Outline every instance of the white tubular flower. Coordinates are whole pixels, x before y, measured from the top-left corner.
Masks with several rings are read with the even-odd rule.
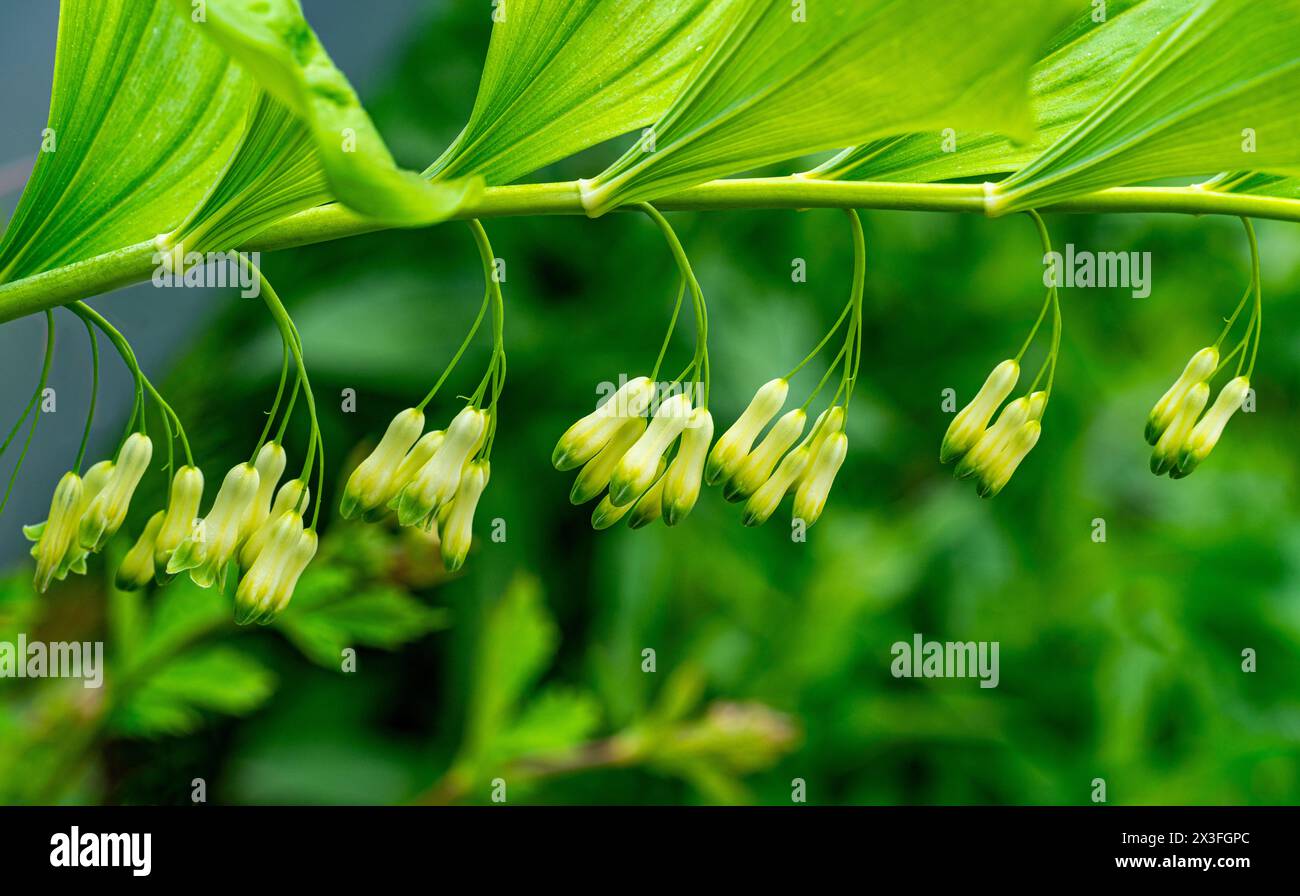
[[[1036,444],[1041,434],[1041,424],[1036,420],[1031,419],[1021,424],[1013,433],[1002,451],[981,469],[977,492],[981,497],[990,498],[996,496],[1006,485],[1024,458]]]
[[[421,436],[425,420],[424,413],[414,407],[402,411],[393,418],[380,442],[367,458],[360,463],[349,478],[340,502],[340,513],[346,519],[381,508],[397,490],[392,487],[392,480],[407,454]]]
[[[477,461],[468,466],[458,485],[450,513],[440,530],[441,550],[444,567],[450,572],[455,572],[462,566],[471,547],[473,520],[477,505],[490,477],[490,464],[486,461]]]
[[[711,486],[729,478],[750,451],[755,439],[763,428],[782,409],[790,386],[785,379],[778,378],[768,382],[759,388],[744,412],[716,443],[709,455],[705,470],[705,482]]]
[[[235,465],[225,476],[206,518],[196,523],[191,532],[174,551],[166,567],[167,573],[171,575],[188,570],[193,581],[201,587],[207,588],[219,580],[223,582],[227,563],[234,558],[241,541],[242,526],[250,503],[256,498],[258,487],[258,473],[251,463]]]
[[[289,512],[303,513],[310,499],[310,488],[302,479],[293,479],[282,485],[277,493],[266,523],[256,529],[246,538],[239,554],[240,567],[246,570],[251,568],[271,537],[274,522]]]
[[[576,422],[562,435],[553,451],[552,462],[556,470],[565,471],[575,469],[591,460],[610,442],[627,419],[641,416],[649,405],[655,391],[653,381],[643,376],[629,380],[604,403],[594,411]]]
[[[241,538],[246,538],[266,523],[270,516],[272,500],[278,484],[287,464],[287,455],[282,446],[274,442],[266,443],[260,450],[253,464],[258,473],[259,481],[256,497],[250,504],[243,523]]]
[[[415,477],[418,472],[432,459],[445,440],[445,431],[437,430],[425,434],[419,439],[402,460],[391,478],[381,506],[365,512],[364,519],[369,522],[375,522],[383,518],[389,510],[396,510],[398,495]]]
[[[258,621],[262,624],[267,624],[273,620],[275,616],[284,611],[290,602],[299,580],[318,550],[318,536],[314,530],[306,530],[288,561],[277,584],[275,595],[275,604],[271,613]]]
[[[423,523],[444,504],[453,499],[467,464],[481,445],[486,433],[488,413],[468,405],[452,421],[441,444],[433,456],[404,488],[398,497],[397,509],[399,521],[402,525],[414,525]]]
[[[776,510],[784,497],[805,473],[814,454],[812,446],[802,446],[789,453],[783,458],[773,474],[751,495],[745,506],[742,524],[748,527],[759,526],[766,522]],[[812,443],[819,446],[825,442],[819,438]]]
[[[1217,347],[1211,346],[1197,351],[1191,358],[1176,381],[1156,403],[1149,414],[1145,430],[1145,437],[1148,443],[1154,446],[1173,421],[1176,414],[1186,395],[1196,384],[1206,381],[1216,369],[1220,359]]]
[[[635,417],[622,421],[617,431],[599,453],[585,464],[576,478],[570,494],[570,502],[575,505],[580,505],[597,497],[608,487],[614,470],[628,450],[634,446],[646,431],[649,422],[643,417]]]
[[[674,526],[690,513],[697,501],[700,492],[704,468],[714,431],[714,424],[710,412],[702,407],[692,411],[682,435],[679,449],[662,480],[662,516],[666,525]]]
[[[129,509],[131,499],[152,458],[152,443],[148,437],[139,432],[131,434],[123,444],[109,479],[103,489],[87,506],[79,525],[78,538],[81,548],[97,553],[104,544],[121,526]]]
[[[1019,379],[1020,369],[1015,360],[1004,360],[993,369],[973,400],[955,415],[946,432],[941,446],[940,463],[947,463],[959,458],[972,448],[979,439],[993,414],[1012,391]]]
[[[75,542],[81,510],[83,505],[84,485],[80,476],[74,472],[67,472],[60,480],[54,492],[47,521],[43,525],[39,541],[34,548],[37,562],[34,585],[37,592],[44,593]]]
[[[1181,450],[1191,433],[1202,411],[1208,402],[1209,386],[1203,381],[1192,386],[1186,393],[1176,409],[1175,414],[1159,438],[1153,451],[1150,462],[1150,470],[1157,476],[1170,472],[1178,462]]]
[[[661,459],[653,483],[632,505],[631,515],[628,519],[629,527],[635,530],[655,522],[663,516],[664,496],[667,479],[665,472],[668,466],[666,459]],[[593,526],[598,529],[606,527],[597,525],[595,516],[593,513]]]
[[[1217,443],[1227,423],[1242,405],[1250,388],[1249,378],[1240,376],[1228,382],[1220,392],[1211,408],[1195,426],[1180,450],[1178,464],[1176,472],[1182,476],[1188,475],[1206,459]]]
[[[156,539],[166,515],[165,511],[159,510],[151,517],[139,538],[123,559],[115,577],[115,583],[118,590],[133,591],[145,587],[153,580],[155,571],[154,556],[156,548]]]
[[[177,470],[170,487],[169,500],[164,519],[156,538],[154,561],[157,572],[164,574],[168,563],[174,551],[191,532],[198,515],[204,488],[204,478],[202,472],[195,466],[185,466]]]
[[[830,434],[812,461],[806,476],[802,479],[795,493],[793,513],[794,518],[802,520],[809,528],[819,519],[836,476],[845,459],[847,452],[847,436],[841,432]]]
[[[966,479],[977,475],[1007,448],[1015,434],[1024,423],[1037,418],[1033,415],[1034,399],[1030,396],[1024,396],[1009,403],[1004,407],[993,425],[986,429],[972,448],[960,460],[953,472],[958,479]],[[1040,396],[1045,393],[1033,393]]]
[[[725,499],[733,502],[747,499],[768,480],[780,459],[802,434],[806,421],[806,413],[796,408],[781,417],[755,449],[747,455],[724,485],[723,494]]]
[[[619,460],[610,478],[609,491],[611,501],[616,505],[630,503],[647,491],[654,482],[663,454],[683,431],[692,412],[690,397],[680,392],[663,401],[641,437]]]
[[[267,526],[267,535],[264,546],[240,581],[236,593],[235,622],[242,625],[262,618],[278,604],[277,587],[304,533],[304,524],[300,513],[290,510],[273,518]]]

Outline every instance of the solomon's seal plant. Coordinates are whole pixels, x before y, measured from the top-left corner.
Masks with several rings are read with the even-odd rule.
[[[472,326],[419,403],[400,410],[344,481],[336,503],[341,519],[404,527],[437,545],[445,571],[459,570],[474,550],[475,516],[489,486],[506,372],[504,293],[483,219],[511,215],[634,213],[658,229],[672,258],[677,287],[660,352],[646,374],[625,378],[558,438],[551,463],[573,476],[571,502],[593,505],[592,526],[682,525],[711,485],[749,527],[768,522],[788,495],[795,525],[818,522],[837,478],[850,474],[850,416],[867,344],[865,210],[1030,215],[1047,257],[1052,256],[1044,213],[1169,212],[1236,215],[1244,221],[1252,257],[1251,284],[1216,341],[1198,352],[1152,409],[1146,428],[1154,472],[1182,478],[1206,462],[1234,413],[1249,401],[1262,324],[1259,253],[1251,218],[1300,219],[1300,0],[1134,0],[1100,20],[1060,0],[821,3],[799,16],[779,0],[515,0],[496,18],[473,110],[461,134],[421,173],[399,167],[357,96],[308,24],[297,0],[208,0],[199,16],[189,0],[64,0],[49,126],[60,148],[42,153],[0,244],[0,322],[43,313],[47,340],[35,392],[0,447],[18,451],[6,501],[32,442],[53,354],[58,308],[76,317],[88,332],[93,371],[86,435],[93,419],[101,338],[107,340],[133,376],[133,407],[115,451],[86,468],[86,438],[53,492],[46,520],[27,527],[40,592],[123,540],[117,586],[135,590],[182,576],[228,595],[238,622],[269,623],[285,610],[313,557],[327,546],[325,447],[302,335],[252,254],[392,228],[467,221],[483,268],[484,293]],[[753,397],[734,420],[714,419],[706,290],[665,213],[718,209],[840,209],[848,220],[852,261],[847,302],[824,336],[794,367],[755,377]],[[249,273],[280,337],[281,375],[259,439],[228,471],[198,464],[179,416],[141,369],[127,338],[88,301],[121,285],[194,269],[207,253],[221,253]],[[1061,284],[1055,277],[1019,352],[996,363],[942,436],[939,459],[986,498],[1003,491],[1039,440],[1062,350]],[[546,165],[615,138],[628,149],[604,170],[569,183],[519,183]],[[485,324],[492,340],[486,365],[454,401],[442,393]],[[685,311],[694,321],[694,349],[676,376],[661,377]],[[793,166],[819,152],[826,160],[801,173],[745,178],[746,172]],[[135,498],[152,474],[167,497],[158,507]],[[305,443],[286,444],[289,420],[306,410]],[[1269,132],[1244,150],[1242,122]],[[1037,343],[1043,359],[1022,378],[1022,363]],[[1244,332],[1229,350],[1226,341],[1244,317]]]

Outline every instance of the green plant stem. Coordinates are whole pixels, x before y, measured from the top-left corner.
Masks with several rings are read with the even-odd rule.
[[[7,505],[33,439],[41,413],[36,407],[41,398],[47,382],[52,362],[55,343],[55,321],[51,311],[46,311],[46,344],[40,377],[31,399],[18,421],[0,448],[1,456],[21,428],[28,415],[34,412],[27,436],[10,477],[3,496],[0,500],[0,514]]]
[[[711,182],[657,199],[654,205],[662,211],[761,209],[846,208],[988,214],[984,189],[979,184],[909,184],[827,181],[792,176],[775,178],[728,179]],[[156,266],[153,239],[0,286],[0,323],[149,280]],[[1196,187],[1124,187],[1096,192],[1039,209],[1046,213],[1135,213],[1212,214],[1300,222],[1300,200],[1244,194],[1221,193]],[[455,214],[457,219],[585,214],[576,181],[489,188]],[[245,249],[268,252],[374,232],[385,228],[334,204],[299,213],[269,227]]]
[[[80,474],[93,424],[96,408],[99,383],[100,363],[99,350],[96,331],[90,321],[83,319],[89,338],[92,358],[92,383],[87,417],[74,467],[75,471]]]

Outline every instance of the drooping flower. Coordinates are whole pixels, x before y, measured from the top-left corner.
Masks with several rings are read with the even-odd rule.
[[[192,532],[201,504],[204,487],[203,473],[195,466],[185,466],[177,470],[170,487],[168,504],[164,519],[156,538],[154,560],[156,571],[166,577],[166,567],[173,553],[183,540]]]
[[[698,500],[705,464],[713,437],[714,425],[710,412],[704,408],[698,408],[692,411],[682,435],[678,452],[670,464],[662,480],[662,517],[666,525],[674,526],[689,514]]]
[[[35,550],[37,563],[34,581],[34,588],[41,593],[45,592],[76,539],[78,524],[83,503],[83,481],[76,472],[67,472],[60,480],[54,492],[47,521],[43,525]]]
[[[966,479],[977,475],[1009,448],[1017,432],[1023,424],[1031,420],[1040,420],[1046,405],[1046,392],[1038,391],[1008,403],[1002,410],[994,424],[986,429],[974,446],[961,458],[954,471],[956,478]]]
[[[667,480],[665,472],[668,466],[666,459],[660,459],[654,482],[633,504],[628,524],[631,529],[640,529],[664,517],[665,500],[664,496]],[[597,525],[593,516],[593,527],[598,528],[605,528]]]
[[[236,593],[236,623],[241,625],[260,620],[269,613],[273,615],[274,609],[279,603],[278,586],[304,534],[304,523],[301,515],[292,509],[277,516],[268,523],[265,543],[240,581]]]
[[[670,397],[662,402],[642,435],[617,463],[610,478],[609,495],[615,506],[630,503],[642,495],[653,483],[665,452],[684,429],[692,411],[691,400],[684,392]]]
[[[800,482],[795,494],[793,513],[795,519],[802,520],[806,526],[812,526],[820,517],[837,473],[847,456],[847,436],[842,432],[835,432],[827,437],[812,460],[805,476]]]
[[[395,510],[398,495],[414,478],[419,471],[432,459],[445,440],[445,431],[435,430],[421,436],[403,459],[389,481],[381,506],[367,511],[364,516],[365,521],[374,522],[383,518],[389,510]]]
[[[300,479],[294,479],[283,484],[278,491],[266,522],[251,533],[244,542],[239,554],[240,567],[246,570],[251,568],[269,540],[274,522],[289,512],[303,513],[310,499],[310,490],[306,482]]]
[[[1210,346],[1199,350],[1193,355],[1176,381],[1156,403],[1149,414],[1145,430],[1145,437],[1148,443],[1154,446],[1172,422],[1189,391],[1199,383],[1205,382],[1215,371],[1219,363],[1219,353],[1216,347]]]
[[[117,589],[125,591],[134,591],[146,586],[154,579],[156,540],[167,512],[160,509],[150,518],[138,540],[123,558],[116,575],[115,582]]]
[[[1012,391],[1019,378],[1020,369],[1017,361],[1008,359],[998,364],[990,373],[973,400],[954,416],[941,443],[940,463],[948,463],[961,457],[974,446],[984,432],[993,414]]]
[[[802,434],[806,421],[806,413],[801,409],[795,409],[782,416],[758,445],[744,458],[724,485],[723,494],[725,499],[733,502],[747,499],[770,477],[778,462]]]
[[[414,407],[400,412],[393,418],[379,443],[367,458],[360,463],[348,479],[340,503],[340,513],[347,520],[383,507],[395,493],[392,482],[408,453],[421,437],[425,420],[424,413]]]
[[[240,545],[244,521],[250,504],[256,497],[258,489],[258,472],[251,463],[242,463],[232,468],[225,476],[207,516],[196,523],[191,532],[174,551],[166,567],[167,573],[173,575],[188,570],[192,580],[201,587],[209,587],[215,582],[224,583],[227,562],[234,558]]]
[[[1211,408],[1195,426],[1180,450],[1177,471],[1183,476],[1189,475],[1213,450],[1230,418],[1240,409],[1250,389],[1249,378],[1240,376],[1228,382],[1220,392]]]
[[[272,501],[278,484],[287,464],[287,455],[282,446],[276,442],[269,442],[260,449],[254,462],[254,466],[258,473],[258,489],[255,497],[249,505],[243,524],[241,537],[246,538],[266,523],[270,515]]]
[[[990,498],[996,496],[1006,485],[1024,458],[1036,444],[1041,434],[1041,423],[1035,419],[1031,419],[1016,426],[1002,449],[980,468],[977,492],[981,497]]]
[[[564,471],[575,469],[591,460],[610,442],[626,420],[639,417],[645,412],[654,394],[654,383],[647,377],[641,376],[630,380],[613,393],[609,399],[594,411],[574,423],[559,439],[553,452],[552,463],[557,470]]]
[[[716,443],[709,455],[705,470],[705,482],[711,486],[729,478],[749,453],[755,439],[763,428],[779,412],[785,401],[789,387],[787,380],[779,378],[766,383],[758,389],[744,412]]]
[[[87,506],[81,517],[78,530],[78,540],[82,548],[97,553],[109,538],[119,529],[125,520],[132,497],[152,458],[152,442],[146,435],[137,432],[130,435],[123,444],[108,480],[104,487]]]
[[[600,451],[584,465],[576,478],[570,493],[570,502],[575,505],[583,504],[597,497],[609,487],[611,476],[624,455],[637,443],[647,429],[648,421],[643,417],[635,417],[622,421],[614,435]]]
[[[804,474],[814,453],[811,446],[801,446],[785,456],[778,465],[774,473],[752,494],[745,505],[742,523],[748,527],[759,526],[766,522],[776,510],[785,496]]]
[[[454,497],[467,464],[481,446],[487,430],[488,416],[486,412],[472,406],[467,406],[457,414],[446,431],[445,437],[432,457],[403,489],[397,500],[398,521],[403,525],[415,525],[424,523],[442,506]]]
[[[1150,460],[1150,469],[1156,475],[1163,475],[1174,469],[1179,459],[1181,450],[1192,431],[1198,418],[1208,402],[1209,386],[1204,382],[1198,382],[1184,394],[1173,415],[1157,441]]]
[[[476,461],[467,468],[458,485],[448,517],[440,527],[441,550],[444,566],[449,571],[454,572],[463,565],[472,543],[473,520],[477,505],[490,477],[490,464],[486,461]]]

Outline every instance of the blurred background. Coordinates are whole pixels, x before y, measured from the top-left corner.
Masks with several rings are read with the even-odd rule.
[[[1249,278],[1247,245],[1238,221],[1149,216],[1049,217],[1054,242],[1092,251],[1150,251],[1153,293],[1136,300],[1127,289],[1064,290],[1065,343],[1042,439],[1003,494],[986,502],[937,463],[946,388],[966,402],[995,362],[1016,352],[1042,301],[1041,251],[1029,220],[870,212],[863,375],[849,420],[850,456],[807,543],[791,542],[788,504],[762,530],[743,529],[739,510],[709,489],[684,525],[595,533],[548,460],[558,434],[595,404],[599,383],[649,372],[675,296],[676,274],[661,238],[642,216],[487,221],[495,252],[505,260],[509,381],[475,548],[462,574],[448,577],[427,537],[337,519],[338,487],[395,412],[418,401],[462,339],[482,296],[481,270],[466,226],[378,234],[264,257],[266,272],[298,322],[321,411],[328,461],[322,551],[274,627],[237,629],[228,597],[180,582],[142,595],[114,591],[109,571],[165,495],[161,473],[146,478],[122,537],[89,571],[36,598],[20,524],[43,520],[53,486],[75,455],[88,389],[88,347],[66,318],[53,372],[59,410],[45,416],[0,527],[0,640],[104,640],[108,683],[98,691],[67,681],[0,680],[0,802],[191,803],[197,792],[217,803],[491,802],[570,803],[1054,804],[1090,804],[1102,778],[1108,803],[1291,804],[1300,800],[1300,523],[1295,441],[1300,381],[1300,244],[1293,226],[1260,222],[1266,320],[1256,375],[1257,412],[1236,416],[1207,464],[1179,483],[1149,474],[1145,414],[1197,348],[1212,342]],[[761,383],[792,368],[833,322],[850,289],[850,236],[839,211],[671,214],[710,302],[714,416],[725,429]],[[219,291],[158,291],[142,286],[95,303],[124,330],[186,425],[210,486],[254,445],[279,374],[280,343],[261,303]],[[366,6],[309,0],[306,11],[404,165],[420,170],[452,139],[470,111],[491,22],[477,4],[386,1]],[[56,18],[52,4],[40,4],[5,16],[3,70],[43,98],[8,90],[1,160],[24,158],[44,122]],[[1000,683],[891,677],[891,644],[924,639],[1000,643]],[[0,328],[3,420],[16,419],[39,373],[44,327],[27,319]],[[112,451],[130,401],[127,377],[107,352],[93,458]],[[487,362],[483,338],[429,412],[430,427],[445,425]],[[621,140],[534,175],[537,181],[587,176],[620,153]],[[689,319],[674,344],[666,369],[684,366],[692,350]],[[811,364],[791,387],[800,402],[824,369]],[[298,420],[285,445],[300,458],[307,430]],[[807,282],[791,280],[796,259],[807,262]]]

